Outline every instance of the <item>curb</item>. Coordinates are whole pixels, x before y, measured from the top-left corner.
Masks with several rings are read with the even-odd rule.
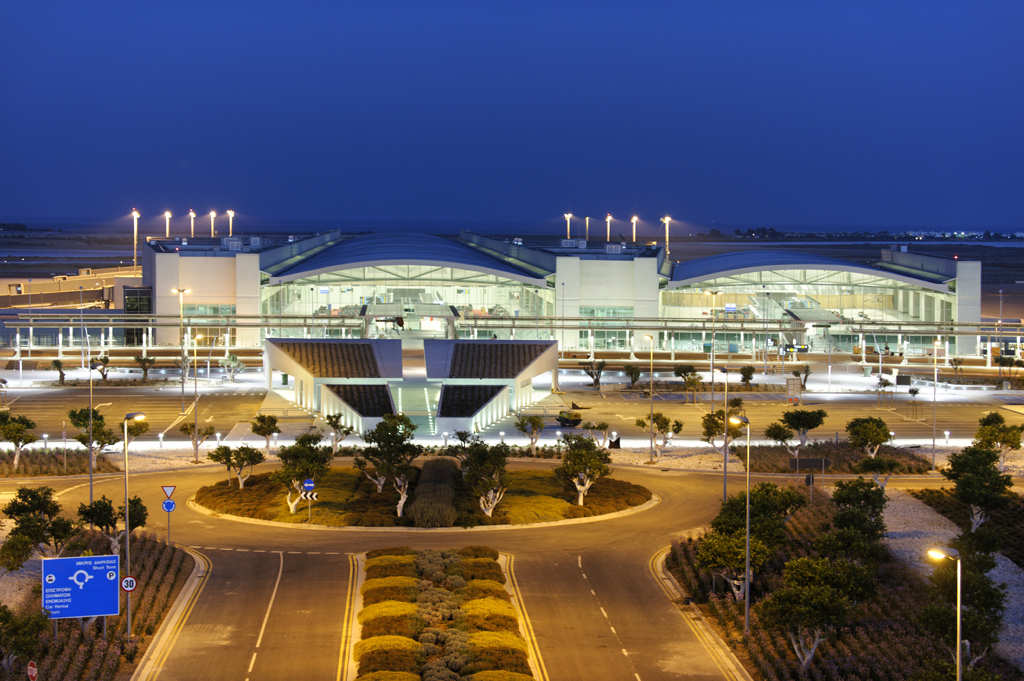
[[[204,554],[187,547],[175,544],[175,546],[187,552],[194,559],[194,567],[142,658],[138,666],[131,676],[129,681],[148,681],[155,678],[160,672],[196,602],[212,572],[212,564]]]
[[[326,531],[335,531],[359,533],[401,533],[405,532],[426,533],[511,531],[593,523],[624,517],[648,510],[661,502],[661,497],[652,491],[652,498],[640,505],[602,515],[517,525],[480,525],[467,528],[459,527],[439,528],[391,527],[331,526],[316,524],[304,524],[265,520],[220,513],[199,504],[195,499],[195,495],[191,496],[186,503],[191,510],[212,517],[237,522],[269,527]]]
[[[519,585],[513,568],[514,560],[513,553],[499,552],[498,562],[506,576],[505,590],[511,595],[513,605],[517,615],[520,635],[527,644],[528,662],[533,677],[539,681],[549,681],[549,676],[541,654],[539,644],[528,616]]]
[[[752,677],[728,646],[707,622],[700,611],[695,605],[682,603],[685,592],[665,565],[671,547],[663,547],[651,557],[648,566],[654,580],[666,595],[678,608],[681,616],[724,676],[729,681],[753,681]]]
[[[347,615],[343,625],[341,648],[339,655],[339,664],[336,676],[336,681],[354,681],[358,674],[358,662],[354,656],[355,643],[361,640],[362,632],[362,627],[358,620],[358,616],[363,608],[363,600],[361,591],[365,578],[365,569],[366,553],[349,554],[349,568],[350,572],[349,587],[346,601]]]

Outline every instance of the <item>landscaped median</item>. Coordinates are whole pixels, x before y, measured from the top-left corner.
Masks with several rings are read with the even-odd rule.
[[[355,643],[351,652],[352,668],[346,678],[367,681],[521,681],[546,678],[535,645],[528,644],[529,630],[520,600],[508,576],[510,560],[489,547],[471,547],[442,551],[401,548],[372,550],[365,556],[356,606]]]

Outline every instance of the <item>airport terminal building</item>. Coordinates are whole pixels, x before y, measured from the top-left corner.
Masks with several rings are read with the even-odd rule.
[[[663,245],[566,239],[555,245],[534,245],[517,238],[502,240],[465,232],[455,236],[419,234],[354,234],[331,232],[281,245],[269,245],[259,237],[211,239],[150,239],[142,254],[142,290],[149,291],[151,311],[157,318],[181,318],[183,326],[209,326],[221,322],[231,346],[257,346],[267,337],[400,338],[407,347],[431,338],[487,338],[558,341],[561,350],[637,350],[653,342],[659,350],[700,351],[713,342],[721,352],[754,352],[790,344],[855,353],[866,345],[913,353],[928,351],[941,331],[959,324],[980,322],[981,264],[911,253],[904,248],[882,249],[876,262],[864,264],[786,250],[749,250],[675,262],[667,258]],[[150,342],[156,346],[177,344],[180,331],[172,323],[155,326]],[[942,342],[956,342],[955,333]]]

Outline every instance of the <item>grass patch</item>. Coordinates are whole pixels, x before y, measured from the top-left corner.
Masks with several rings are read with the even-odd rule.
[[[840,441],[838,446],[833,442],[813,442],[800,449],[800,460],[828,458],[827,472],[838,473],[855,473],[856,465],[868,457],[863,450],[852,446],[847,441]],[[794,460],[784,448],[776,445],[757,445],[750,448],[751,472],[792,472],[791,463]],[[930,462],[912,450],[905,448],[882,445],[877,457],[896,461],[901,466],[894,472],[917,474],[926,473],[931,467]],[[735,445],[730,448],[736,457],[745,463],[746,449]],[[801,463],[801,471],[815,472]],[[820,467],[815,470],[820,473]]]
[[[991,513],[988,521],[982,526],[992,532],[998,543],[998,550],[1020,567],[1024,568],[1024,497],[1011,492],[1006,506]],[[949,488],[912,490],[910,494],[927,504],[953,522],[964,531],[970,529],[970,511],[968,506],[957,499]]]

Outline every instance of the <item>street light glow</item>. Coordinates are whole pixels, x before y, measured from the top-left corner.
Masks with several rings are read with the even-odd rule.
[[[196,214],[193,209],[189,209],[188,214],[190,218],[190,237],[194,238],[195,234],[195,228],[194,224],[196,216]]]
[[[170,234],[169,233],[169,225],[172,215],[170,211],[166,210],[163,214],[165,218],[165,238],[169,238]]]
[[[570,228],[571,222],[573,215],[572,213],[566,213],[562,215],[566,221],[566,240],[571,238]]]
[[[215,237],[215,219],[217,215],[216,211],[212,210],[209,212],[211,232],[210,234],[211,238]]]
[[[632,228],[632,242],[636,244],[636,230],[639,219],[637,215],[633,215],[631,218]]]
[[[666,256],[670,254],[669,235],[669,231],[671,220],[671,216],[666,215],[660,219],[665,224],[665,236]]]
[[[958,552],[954,549],[946,549],[932,548],[927,550],[927,554],[929,558],[936,561],[948,559],[955,559],[959,558]]]
[[[606,224],[606,242],[610,242],[610,227],[612,219],[613,219],[611,214],[607,213],[605,218]]]
[[[126,414],[124,418],[125,421],[143,421],[146,419],[146,415],[142,412],[132,412]]]
[[[226,213],[229,219],[229,237],[233,237],[233,219],[235,215],[235,211],[228,209]]]
[[[734,425],[749,424],[749,420],[746,416],[733,415],[729,417],[729,422]]]

